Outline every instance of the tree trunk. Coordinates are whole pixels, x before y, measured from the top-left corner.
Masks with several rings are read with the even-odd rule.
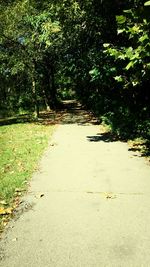
[[[55,82],[54,69],[52,65],[51,67],[51,71],[50,69],[51,76],[50,74],[51,82],[50,88],[51,90],[51,94],[50,92],[51,96],[51,105],[53,106],[54,110],[57,106],[58,100],[57,102],[56,91]]]
[[[39,116],[39,105],[37,97],[36,84],[35,78],[33,76],[32,81],[32,89],[34,101],[34,110],[35,118],[38,118]]]
[[[55,82],[54,67],[49,65],[48,63],[47,66],[45,70],[44,88],[45,96],[47,100],[48,106],[49,104],[50,109],[56,109],[58,104],[57,98],[56,95],[57,92],[56,91]]]

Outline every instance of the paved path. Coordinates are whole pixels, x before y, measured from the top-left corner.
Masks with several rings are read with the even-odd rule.
[[[1,244],[4,257],[0,264],[0,266],[7,267],[101,267],[105,266],[113,267],[150,267],[150,168],[143,158],[135,157],[132,152],[128,152],[128,144],[109,139],[107,135],[103,134],[100,130],[99,126],[88,123],[88,116],[85,112],[82,117],[79,110],[75,113],[70,113],[68,119],[66,116],[62,125],[58,126],[50,145],[41,162],[39,171],[33,177],[28,195],[24,199],[23,207],[26,212],[23,212],[15,222],[11,222],[10,228],[5,235]]]

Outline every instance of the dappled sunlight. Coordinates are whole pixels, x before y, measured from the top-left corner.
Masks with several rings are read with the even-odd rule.
[[[52,112],[48,112],[40,113],[39,122],[46,124],[69,124],[88,125],[95,125],[100,123],[98,121],[91,112],[84,110],[81,104],[73,100],[71,101],[72,100],[68,101],[64,101],[62,110],[60,110]]]
[[[45,111],[41,111],[38,118],[34,118],[31,114],[18,115],[18,116],[2,119],[0,121],[0,125],[7,125],[25,123],[35,123],[45,125],[67,124],[90,125],[95,125],[99,124],[98,119],[95,118],[92,112],[88,111],[87,111],[83,108],[81,104],[76,101],[72,100],[68,101],[63,101],[62,106],[62,108],[58,110]]]
[[[72,104],[70,100],[67,104],[67,102],[65,102],[65,108],[66,108],[62,115],[62,117],[60,119],[60,123],[63,124],[74,124],[85,125],[94,124],[98,124],[98,121],[91,112],[84,110],[81,104],[77,102],[73,101]]]

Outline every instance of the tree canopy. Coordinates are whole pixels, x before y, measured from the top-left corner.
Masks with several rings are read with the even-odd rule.
[[[149,41],[150,35],[150,20],[149,16],[150,8],[150,1],[132,0],[128,1],[98,0],[54,0],[50,1],[20,0],[9,0],[0,2],[0,18],[1,22],[0,29],[0,59],[1,63],[0,70],[1,77],[0,79],[1,89],[0,96],[1,100],[0,107],[2,116],[23,110],[36,111],[38,116],[39,109],[49,106],[52,109],[59,108],[61,98],[72,97],[74,91],[77,98],[85,105],[92,110],[106,122],[111,124],[117,134],[125,133],[128,128],[132,134],[144,132],[149,135],[150,123],[149,119],[150,109],[150,78],[150,45]]]

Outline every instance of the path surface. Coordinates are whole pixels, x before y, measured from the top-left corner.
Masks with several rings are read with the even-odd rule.
[[[100,127],[89,122],[89,115],[84,112],[81,114],[80,110],[77,110],[64,117],[62,124],[58,126],[50,145],[41,162],[39,171],[33,177],[29,191],[22,204],[26,212],[23,212],[15,222],[11,222],[9,229],[6,233],[1,244],[3,259],[0,263],[0,266],[7,267],[102,267],[104,266],[113,267],[120,267],[124,266],[129,267],[150,267],[150,168],[143,158],[135,157],[132,152],[128,152],[128,144],[109,139],[108,136],[100,132]]]

